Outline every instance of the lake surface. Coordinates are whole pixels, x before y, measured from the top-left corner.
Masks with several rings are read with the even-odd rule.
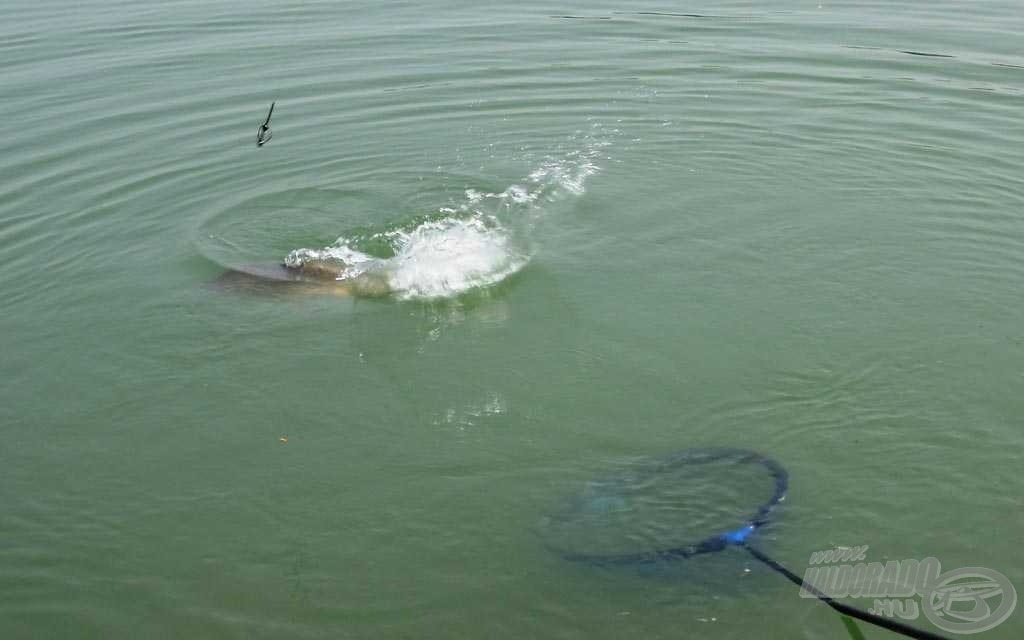
[[[781,462],[791,475],[788,496],[756,545],[801,574],[812,552],[843,545],[870,545],[869,560],[940,558],[944,568],[991,567],[1023,590],[1024,445],[1024,11],[1013,1],[618,3],[324,2],[12,2],[0,27],[0,375],[0,638],[822,638],[845,636],[837,616],[736,548],[655,575],[583,566],[553,554],[536,531],[560,501],[624,461],[711,446],[752,448]],[[224,271],[277,264],[302,249],[344,259],[385,279],[390,296],[353,299],[302,286],[225,286]],[[1020,638],[1024,615],[1019,611],[983,638]],[[255,133],[273,100],[272,141],[258,149]],[[679,494],[692,509],[705,492]]]

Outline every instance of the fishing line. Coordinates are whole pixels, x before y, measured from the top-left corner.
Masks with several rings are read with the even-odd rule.
[[[599,566],[627,566],[642,567],[740,547],[751,556],[840,613],[918,640],[948,640],[942,636],[838,602],[751,544],[755,533],[769,523],[772,510],[784,499],[788,488],[788,473],[779,462],[756,452],[737,448],[689,449],[665,458],[634,460],[616,472],[591,480],[581,492],[569,498],[563,508],[547,518],[539,531],[546,546],[567,560]]]

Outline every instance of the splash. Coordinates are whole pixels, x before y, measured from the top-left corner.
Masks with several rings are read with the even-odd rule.
[[[499,193],[466,189],[462,202],[437,209],[435,213],[415,223],[360,237],[340,237],[333,245],[320,249],[301,248],[291,251],[285,259],[286,266],[297,267],[310,260],[330,259],[342,261],[346,267],[339,279],[356,278],[364,274],[383,275],[392,294],[402,299],[429,299],[453,297],[470,290],[494,285],[522,269],[530,261],[532,230],[539,219],[549,211],[552,203],[570,196],[577,197],[584,193],[586,179],[599,171],[598,160],[603,157],[607,141],[587,136],[583,147],[558,157],[548,157],[519,184],[512,184]],[[384,245],[386,257],[373,256],[359,247]]]
[[[511,236],[499,225],[488,226],[477,218],[462,220],[448,218],[437,222],[423,224],[401,237],[399,250],[388,266],[388,281],[392,290],[404,297],[431,298],[452,296],[472,288],[490,286],[521,269],[529,258],[512,247]]]

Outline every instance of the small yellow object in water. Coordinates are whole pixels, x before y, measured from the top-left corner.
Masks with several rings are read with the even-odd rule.
[[[284,436],[283,436],[279,438],[279,441],[283,444],[288,442],[288,438]]]

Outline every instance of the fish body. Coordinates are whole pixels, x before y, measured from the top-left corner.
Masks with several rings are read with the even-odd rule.
[[[257,140],[257,147],[262,146],[272,138],[272,132],[269,126],[270,121],[274,108],[275,102],[272,102],[270,109],[265,119],[258,129]]]

